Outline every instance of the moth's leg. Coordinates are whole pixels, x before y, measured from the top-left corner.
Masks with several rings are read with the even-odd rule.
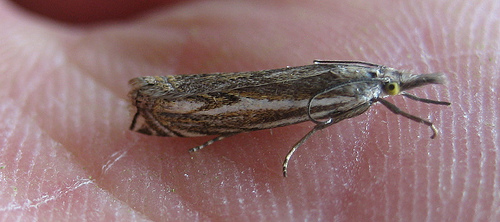
[[[133,130],[135,127],[137,120],[138,117],[140,113],[139,114],[139,110],[137,110],[136,114],[134,116],[131,124],[129,128],[131,130]]]
[[[377,101],[384,105],[385,106],[391,111],[395,114],[404,116],[405,117],[417,122],[422,123],[429,126],[433,132],[433,136],[432,134],[431,139],[433,139],[437,136],[438,132],[433,123],[429,121],[416,116],[410,114],[403,111],[393,104],[381,98],[378,98],[374,100]]]
[[[312,135],[316,132],[329,126],[333,124],[334,123],[331,118],[328,121],[319,123],[310,131],[299,141],[294,145],[288,153],[283,163],[283,176],[286,177],[287,177],[287,169],[289,161],[294,152]]]
[[[238,134],[239,133],[233,133],[235,134],[230,134],[222,135],[208,141],[201,145],[190,149],[189,152],[195,152],[204,148],[214,143],[215,142],[219,141],[225,138]]]

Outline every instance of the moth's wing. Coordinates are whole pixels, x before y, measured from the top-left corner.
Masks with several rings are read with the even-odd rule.
[[[310,98],[327,89],[357,78],[367,78],[366,73],[370,70],[362,71],[333,64],[317,64],[305,66],[252,72],[166,76],[153,76],[141,77],[131,80],[132,89],[130,93],[132,104],[137,108],[137,112],[131,125],[131,129],[148,135],[169,136],[193,136],[234,133],[287,125],[308,120],[306,107]],[[331,116],[329,111],[343,108],[338,106],[359,106],[351,102],[364,103],[355,97],[360,92],[353,84],[347,85],[328,92],[335,94],[333,99],[325,99],[330,93],[322,94],[316,98],[311,110],[315,117]],[[266,112],[260,112],[266,116],[257,117],[258,113],[242,110],[236,115],[224,116],[224,118],[217,114],[218,111],[228,112],[226,108],[216,109],[222,105],[230,104],[235,103],[232,107],[256,107]],[[201,112],[196,117],[197,121],[185,121],[193,118],[194,112]],[[272,107],[266,108],[269,101],[273,101]],[[297,116],[290,121],[289,116]],[[246,98],[233,100],[232,98]],[[316,105],[321,106],[317,110]],[[338,116],[342,119],[347,117]]]
[[[143,96],[147,96],[153,98],[157,98],[162,97],[166,99],[174,99],[189,96],[203,94],[213,92],[217,92],[243,88],[256,87],[283,82],[291,82],[307,78],[326,74],[331,77],[337,75],[341,79],[346,78],[343,73],[332,70],[340,67],[333,64],[314,64],[304,66],[249,72],[227,73],[200,74],[190,75],[158,76],[153,76],[139,77],[131,80],[130,83],[132,87],[131,95],[139,93]]]

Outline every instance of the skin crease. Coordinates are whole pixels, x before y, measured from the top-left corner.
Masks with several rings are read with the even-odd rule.
[[[499,2],[494,0],[474,1],[348,1],[194,1],[172,4],[165,2],[165,8],[154,7],[154,11],[135,12],[119,8],[132,16],[109,12],[109,21],[99,9],[87,12],[93,23],[73,25],[39,17],[8,2],[0,1],[0,73],[0,116],[0,221],[24,220],[157,221],[302,221],[306,220],[341,221],[498,221],[500,216],[499,178],[500,140],[498,136],[499,48]],[[187,150],[212,138],[167,138],[146,136],[128,130],[132,115],[127,96],[129,79],[136,76],[247,71],[310,64],[313,59],[362,60],[420,73],[446,72],[448,86],[428,86],[410,91],[420,97],[451,101],[450,107],[420,103],[397,96],[388,99],[402,109],[433,121],[442,134],[432,141],[429,127],[393,114],[381,105],[376,105],[363,115],[334,125],[312,136],[293,156],[288,169],[289,178],[282,178],[281,164],[289,148],[312,128],[312,123],[242,134],[228,138],[191,155]],[[55,3],[53,13],[46,9],[45,15],[57,14],[66,6]],[[68,23],[83,20],[76,17]]]

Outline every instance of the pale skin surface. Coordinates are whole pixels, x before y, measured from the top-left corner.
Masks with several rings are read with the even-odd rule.
[[[86,27],[65,25],[31,16],[4,2],[0,2],[0,117],[0,220],[95,220],[246,221],[361,220],[498,221],[500,216],[499,119],[498,114],[500,25],[498,13],[500,6],[499,1],[414,1],[410,4],[397,1],[302,1],[267,1],[209,1],[180,3],[124,22]],[[281,176],[281,164],[289,148],[313,127],[311,123],[243,134],[226,139],[191,155],[187,150],[211,138],[165,138],[142,135],[128,130],[132,116],[127,97],[129,79],[137,76],[256,70],[310,64],[313,59],[363,60],[418,72],[445,72],[449,80],[448,86],[428,86],[411,92],[422,97],[451,101],[452,107],[423,104],[397,96],[388,99],[403,109],[434,122],[442,133],[432,141],[429,127],[395,115],[379,104],[359,117],[341,122],[316,134],[298,150],[290,162],[288,179]]]

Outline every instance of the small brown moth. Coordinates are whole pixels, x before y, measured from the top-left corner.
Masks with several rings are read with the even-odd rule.
[[[317,125],[291,148],[283,164],[283,175],[287,177],[287,167],[292,154],[314,133],[342,120],[360,115],[374,103],[379,102],[394,113],[431,127],[433,133],[431,138],[435,138],[437,131],[432,122],[402,111],[382,97],[400,94],[416,101],[441,105],[449,105],[451,103],[420,98],[403,91],[429,84],[444,84],[444,76],[440,73],[416,75],[388,67],[364,62],[350,61],[317,61],[312,65],[248,72],[163,76],[148,76],[135,78],[129,81],[132,88],[129,94],[132,104],[137,110],[130,127],[131,130],[150,135],[174,137],[190,137],[212,135],[220,135],[189,151],[194,152],[224,138],[244,132],[280,127],[307,121],[313,121]]]

